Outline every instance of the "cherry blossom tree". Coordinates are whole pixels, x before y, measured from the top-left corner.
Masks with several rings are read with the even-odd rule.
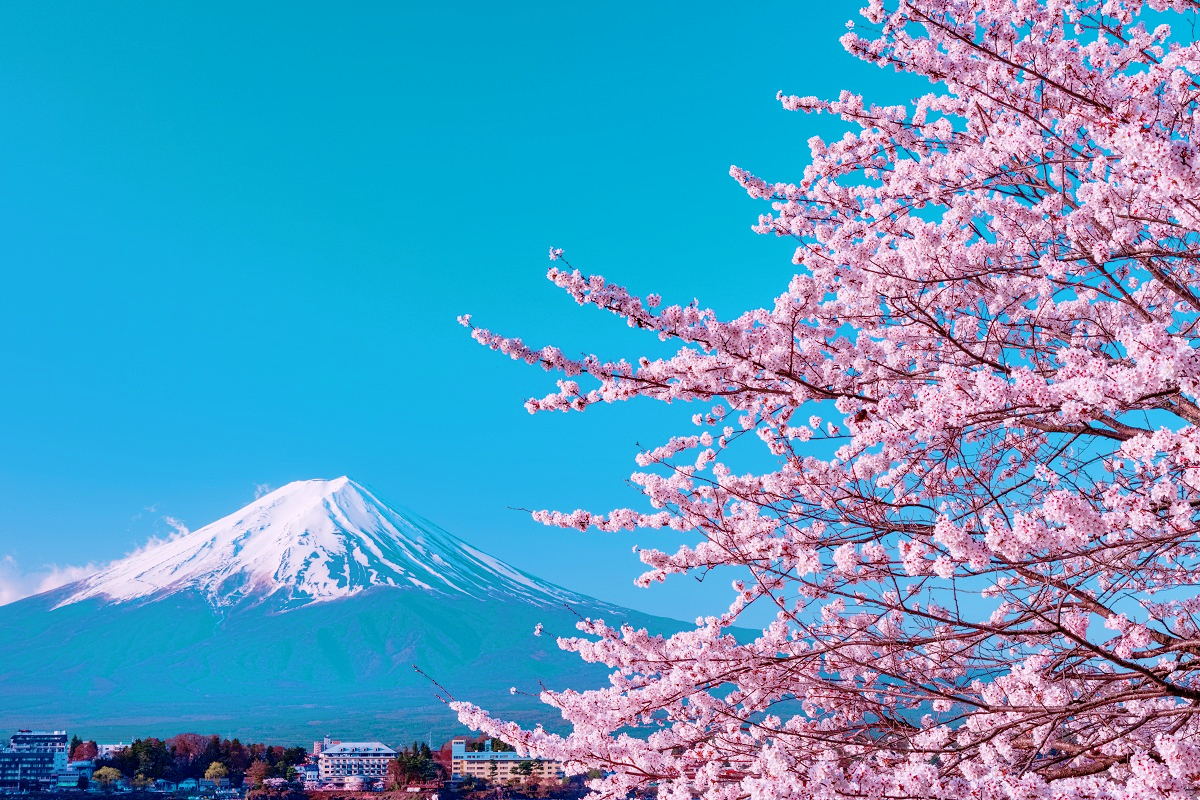
[[[579,303],[597,306],[679,345],[674,357],[611,362],[532,347],[465,322],[480,344],[562,374],[557,393],[527,403],[529,411],[573,410],[638,397],[697,403],[696,430],[641,454],[634,478],[650,507],[534,514],[547,525],[617,531],[668,526],[695,541],[673,553],[642,549],[643,584],[725,566],[742,571],[727,612],[670,637],[589,620],[559,646],[613,669],[607,688],[542,694],[571,726],[568,736],[524,729],[465,702],[454,705],[463,721],[534,755],[564,760],[570,771],[606,770],[592,788],[605,798],[655,786],[663,798],[1175,798],[1200,796],[1200,404],[1200,148],[1192,141],[1200,116],[1200,48],[1191,35],[1197,0],[872,0],[842,44],[860,59],[929,78],[934,89],[906,106],[876,106],[848,91],[833,101],[780,95],[788,110],[839,115],[852,131],[833,143],[810,139],[811,160],[798,183],[769,183],[736,167],[730,173],[753,196],[772,203],[755,230],[795,239],[795,276],[773,302],[728,320],[696,304],[669,305],[575,270],[553,249],[549,278]],[[771,455],[769,470],[738,475],[726,463],[730,446],[755,436]],[[749,606],[772,608],[771,623],[750,637],[735,632]]]

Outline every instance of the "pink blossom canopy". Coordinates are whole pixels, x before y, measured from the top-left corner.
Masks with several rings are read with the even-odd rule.
[[[1200,153],[1191,141],[1200,117],[1200,45],[1191,39],[1196,0],[873,0],[842,43],[863,60],[928,77],[933,90],[906,106],[879,107],[848,91],[833,101],[780,95],[786,109],[837,115],[853,129],[837,142],[810,140],[811,160],[798,183],[770,183],[735,167],[730,173],[751,195],[772,204],[755,230],[796,239],[796,274],[774,302],[727,320],[696,304],[670,306],[570,268],[554,248],[549,278],[579,302],[603,308],[680,346],[674,357],[634,362],[578,359],[473,327],[482,345],[562,373],[557,392],[528,402],[529,411],[569,410],[638,397],[701,404],[693,430],[642,454],[634,478],[649,508],[536,513],[548,525],[614,531],[668,526],[695,538],[675,553],[642,550],[644,584],[725,565],[743,570],[727,613],[669,637],[590,620],[559,646],[613,669],[606,689],[542,693],[572,727],[565,737],[499,720],[466,702],[455,705],[463,721],[537,755],[565,760],[569,771],[605,770],[593,790],[613,799],[654,786],[662,798],[1179,798],[1200,796],[1200,595],[1200,405]],[[770,471],[736,475],[724,462],[728,447],[750,433],[774,456]],[[749,638],[732,632],[748,605],[772,607],[774,621]]]

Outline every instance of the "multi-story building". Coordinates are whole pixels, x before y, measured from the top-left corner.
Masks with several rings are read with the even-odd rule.
[[[86,786],[95,769],[94,761],[89,760],[68,761],[66,767],[55,771],[56,788],[67,789]]]
[[[452,741],[451,766],[451,780],[460,781],[468,777],[481,778],[493,781],[506,781],[513,778],[562,779],[565,775],[561,762],[551,760],[523,757],[512,751],[494,751],[490,739],[484,741],[482,751],[468,751],[466,739],[456,739]]]
[[[322,784],[345,785],[348,778],[375,780],[383,780],[387,773],[387,763],[396,757],[397,751],[378,741],[358,742],[339,742],[335,744],[326,738],[317,757],[318,761],[319,778]]]
[[[118,743],[97,744],[97,758],[110,758],[116,753],[123,749],[127,749],[131,745],[122,742]]]
[[[308,787],[308,784],[315,784],[319,782],[320,777],[319,766],[314,763],[305,763],[296,766],[297,778]]]
[[[57,773],[66,769],[68,753],[68,739],[66,731],[37,731],[23,730],[11,736],[8,748],[0,750],[0,789],[52,788],[57,782]]]

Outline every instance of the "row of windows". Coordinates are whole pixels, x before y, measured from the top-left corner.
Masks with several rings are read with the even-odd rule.
[[[378,766],[375,768],[355,769],[351,766],[347,766],[347,768],[331,770],[325,770],[325,775],[383,775],[388,769]]]
[[[319,757],[326,758],[386,758],[390,756],[385,753],[381,753],[377,751],[347,751],[335,753],[329,752],[321,753]]]
[[[0,764],[0,775],[16,775],[19,773],[25,775],[34,775],[41,774],[48,775],[54,773],[54,766],[51,764],[35,763],[20,763],[6,762]]]
[[[490,769],[493,764],[476,762],[461,762],[455,766],[471,769],[473,768],[482,769]],[[543,762],[535,760],[527,760],[532,762],[534,769],[558,769],[561,765],[551,762]],[[503,770],[510,769],[514,769],[522,762],[513,762],[509,763],[501,762],[493,762],[497,768]]]
[[[476,770],[488,770],[492,769],[492,764],[463,764],[461,769]],[[561,771],[557,764],[538,764],[534,763],[533,769],[542,771],[551,770]],[[497,764],[496,769],[505,772],[509,770],[516,770],[517,764]]]
[[[381,776],[385,774],[385,771],[381,770],[367,770],[359,772],[355,772],[338,770],[334,770],[326,774],[328,775],[337,776],[353,776],[357,775],[370,776]]]
[[[493,772],[490,768],[478,765],[468,765],[464,771],[468,773],[489,774]],[[563,774],[561,770],[551,768],[535,769],[530,774],[547,775],[559,775]],[[501,769],[496,769],[495,774],[507,776],[519,774],[515,770]]]
[[[492,768],[483,764],[467,764],[466,769],[467,772],[491,772]],[[548,774],[549,771],[556,775],[563,771],[552,766],[534,766],[533,771],[542,774]],[[505,766],[499,766],[496,771],[506,775],[509,772],[516,772],[516,769],[510,769]]]

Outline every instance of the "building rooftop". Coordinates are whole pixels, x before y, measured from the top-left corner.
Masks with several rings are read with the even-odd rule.
[[[358,754],[374,754],[384,756],[391,756],[396,754],[395,750],[378,741],[368,742],[342,742],[332,745],[323,749],[321,755]]]

